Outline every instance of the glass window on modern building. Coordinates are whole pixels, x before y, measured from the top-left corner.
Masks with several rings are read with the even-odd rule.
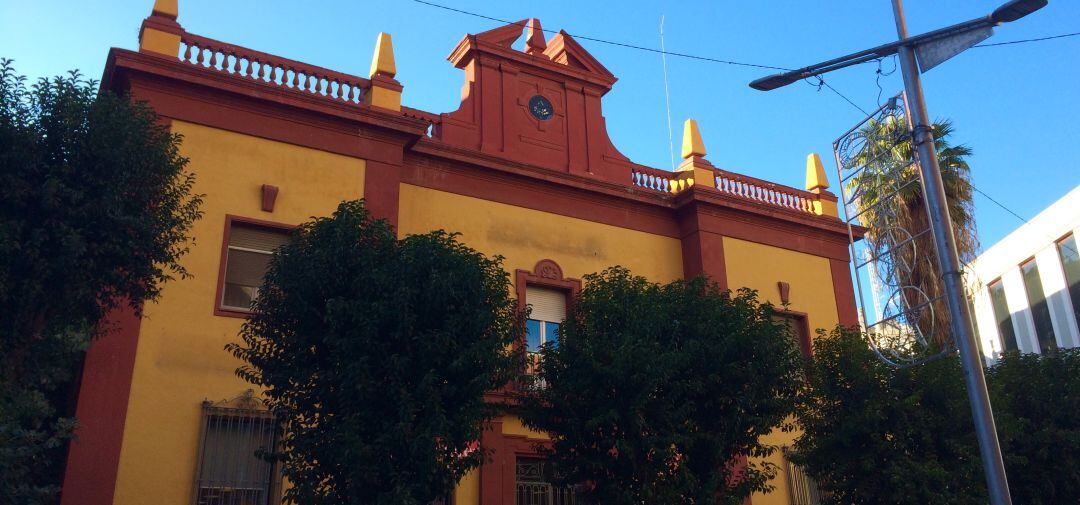
[[[272,229],[234,222],[230,226],[226,253],[224,277],[220,303],[221,308],[228,310],[246,311],[250,309],[251,303],[256,299],[273,251],[288,241],[288,232],[284,229]]]
[[[203,427],[196,475],[194,505],[269,505],[278,491],[279,479],[272,463],[259,456],[260,452],[272,450],[276,443],[277,425],[272,414],[264,410],[215,406],[207,401],[203,407]]]
[[[1055,335],[1051,318],[1050,311],[1039,274],[1038,266],[1035,260],[1031,259],[1021,265],[1021,269],[1028,299],[1041,352],[1045,353],[1049,350],[1056,347]]]
[[[1015,332],[1013,327],[1011,314],[1008,307],[1006,299],[1003,285],[1000,278],[990,283],[988,287],[992,304],[993,311],[997,325],[1002,347],[1004,351],[1017,351],[1018,347]]]
[[[1074,235],[1071,234],[1066,237],[1056,242],[1056,245],[1063,269],[1068,291],[1076,321],[1080,325],[1080,253],[1078,253],[1077,242]]]
[[[516,464],[516,505],[572,505],[576,503],[574,487],[558,486],[554,484],[550,468],[543,459],[518,457]]]

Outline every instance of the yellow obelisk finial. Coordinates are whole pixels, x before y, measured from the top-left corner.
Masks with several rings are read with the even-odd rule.
[[[391,35],[382,31],[378,36],[370,69],[370,76],[381,75],[393,78],[396,74],[396,66]]]
[[[706,156],[706,149],[696,120],[692,119],[687,119],[684,123],[681,156],[686,159],[696,155],[702,157]]]
[[[403,88],[395,78],[396,74],[396,66],[391,35],[382,31],[378,36],[370,69],[371,88],[365,95],[365,103],[375,106],[396,111],[401,111],[401,96]]]
[[[827,191],[829,185],[826,174],[819,155],[815,153],[812,153],[807,156],[806,167],[806,189],[817,196],[817,200],[813,202],[815,214],[835,217],[839,217],[838,210],[837,200],[834,194]]]
[[[144,20],[140,29],[139,38],[139,52],[157,54],[175,58],[179,56],[180,40],[183,29],[176,21],[178,14],[178,0],[155,0],[152,10],[151,15]]]
[[[681,154],[683,161],[676,170],[677,175],[676,179],[677,183],[672,188],[681,189],[685,186],[693,186],[715,188],[715,170],[712,164],[703,158],[707,154],[697,122],[693,119],[687,119],[684,123]]]

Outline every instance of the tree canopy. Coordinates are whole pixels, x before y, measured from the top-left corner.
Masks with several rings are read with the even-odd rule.
[[[761,436],[783,426],[794,408],[801,375],[799,346],[785,324],[776,320],[774,308],[758,301],[754,292],[745,289],[733,295],[704,278],[658,285],[617,267],[584,277],[584,287],[561,328],[557,345],[546,345],[541,351],[538,375],[532,395],[526,397],[524,416],[526,424],[553,437],[548,460],[563,481],[581,485],[578,500],[606,505],[660,503],[738,503],[753,491],[764,491],[777,470],[772,464],[755,460],[778,449],[762,442]]]
[[[0,499],[20,503],[48,503],[56,498],[64,446],[75,424],[61,404],[93,334],[111,329],[98,327],[106,311],[123,306],[139,309],[143,301],[156,298],[164,282],[187,273],[179,261],[189,246],[188,231],[200,214],[201,196],[192,193],[194,175],[185,170],[187,159],[179,155],[180,136],[169,133],[149,107],[103,90],[76,72],[27,85],[25,78],[17,75],[10,60],[0,60],[0,308],[0,471]]]
[[[1080,502],[1080,393],[1080,348],[1050,350],[1044,354],[1005,353],[1000,360],[987,370],[987,378],[1013,502],[1018,504],[1045,505]]]
[[[860,333],[839,330],[815,340],[813,364],[809,372],[809,385],[801,399],[797,418],[804,431],[795,446],[794,460],[805,466],[832,504],[921,504],[928,503],[985,504],[987,500],[983,473],[959,360],[952,356],[907,369],[896,369],[880,362]],[[1008,353],[985,372],[1014,503],[1030,504],[1073,503],[1080,499],[1080,431],[1080,349],[1054,350],[1045,355]]]
[[[897,369],[881,361],[870,348],[867,339],[859,332],[836,329],[831,335],[819,335],[814,342],[814,357],[808,372],[808,387],[801,398],[797,419],[804,432],[796,442],[793,460],[803,465],[832,503],[849,505],[872,504],[924,504],[928,503],[983,504],[987,502],[978,452],[959,361],[952,359],[941,359],[908,369]]]
[[[484,423],[497,413],[483,395],[515,380],[524,365],[512,345],[521,339],[525,320],[510,294],[510,281],[498,258],[488,258],[460,243],[454,235],[440,231],[398,239],[387,222],[370,218],[361,201],[343,202],[332,215],[304,223],[273,257],[251,317],[241,332],[243,343],[227,347],[246,363],[237,374],[264,389],[267,406],[285,426],[279,457],[285,478],[293,485],[284,494],[289,502],[306,504],[425,504],[446,495],[466,472],[482,463],[483,455],[475,449]]]

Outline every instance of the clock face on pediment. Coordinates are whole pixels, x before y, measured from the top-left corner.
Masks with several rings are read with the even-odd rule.
[[[548,99],[540,95],[534,95],[529,99],[528,106],[529,112],[537,119],[545,121],[551,118],[554,112],[553,106]]]

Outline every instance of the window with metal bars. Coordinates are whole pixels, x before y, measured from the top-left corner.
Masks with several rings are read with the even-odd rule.
[[[576,501],[574,486],[559,486],[552,484],[550,468],[543,459],[535,458],[519,458],[516,463],[516,505],[574,505]]]
[[[203,423],[193,501],[194,505],[268,505],[280,482],[280,478],[272,463],[260,456],[262,452],[272,450],[277,440],[277,424],[272,414],[265,410],[216,406],[208,401],[203,403]]]
[[[810,476],[806,474],[805,470],[788,459],[786,451],[785,452],[784,459],[786,466],[786,471],[791,505],[819,505],[821,502],[821,494],[815,481]]]

